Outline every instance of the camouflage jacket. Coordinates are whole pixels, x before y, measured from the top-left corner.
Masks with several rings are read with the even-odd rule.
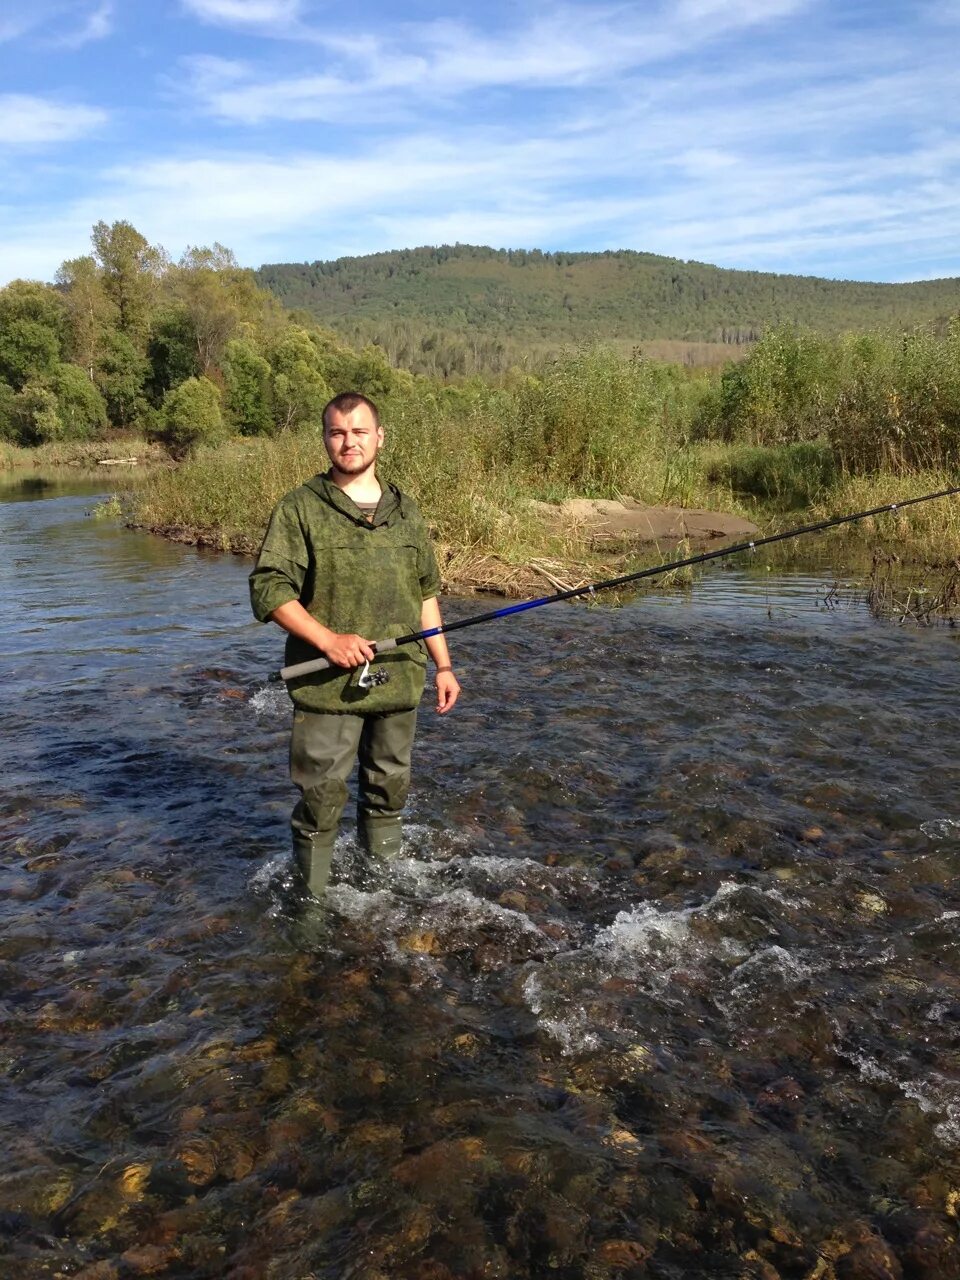
[[[339,633],[357,633],[373,641],[419,631],[422,601],[440,594],[440,577],[428,530],[414,502],[392,485],[385,485],[372,522],[326,475],[318,475],[283,497],[273,511],[249,584],[254,615],[264,622],[277,607],[296,598],[322,624]],[[308,711],[373,714],[416,708],[425,686],[426,648],[421,641],[383,655],[375,664],[389,673],[389,682],[365,690],[358,686],[359,671],[336,668],[289,681],[288,690],[296,707]],[[288,634],[285,653],[286,666],[319,656],[307,642]]]

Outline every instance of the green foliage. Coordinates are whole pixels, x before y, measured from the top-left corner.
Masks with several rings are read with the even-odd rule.
[[[192,318],[187,308],[181,302],[173,302],[156,310],[152,318],[147,353],[150,368],[146,388],[152,404],[161,404],[167,391],[202,372],[198,355],[198,341]]]
[[[729,488],[737,496],[755,498],[790,510],[805,507],[821,499],[836,481],[838,471],[833,448],[823,441],[770,446],[734,445],[711,460],[706,469],[706,480],[719,489]]]
[[[838,468],[853,474],[885,469],[898,470],[947,466],[960,450],[960,327],[954,322],[941,339],[921,331],[894,337],[878,333],[853,334],[837,339],[779,329],[763,339],[745,362],[723,374],[718,401],[704,403],[705,411],[694,424],[697,438],[765,446],[811,442],[828,446]]]
[[[59,415],[56,396],[48,386],[38,382],[33,382],[25,385],[16,396],[14,404],[14,420],[18,443],[31,445],[49,443],[63,439],[63,425]]]
[[[75,363],[92,377],[102,355],[107,334],[116,327],[118,315],[115,305],[108,297],[100,269],[91,255],[64,262],[56,273],[56,281],[66,316],[66,334],[65,357]]]
[[[103,350],[95,377],[97,385],[105,400],[111,422],[123,428],[143,420],[148,407],[144,392],[145,381],[150,368],[148,361],[141,355],[128,335],[117,330],[106,333]]]
[[[673,389],[671,370],[637,358],[625,359],[605,347],[588,348],[553,363],[541,378],[526,377],[519,382],[513,397],[515,407],[503,427],[503,446],[514,458],[522,458],[531,483],[546,483],[551,492],[602,496],[649,491],[651,479],[667,446],[665,431]]]
[[[719,422],[724,439],[770,445],[798,439],[814,439],[822,432],[825,414],[836,400],[840,384],[840,371],[835,355],[835,343],[819,335],[781,327],[766,335],[742,364],[726,370],[721,379]]]
[[[17,415],[16,394],[8,384],[0,381],[0,441],[15,444],[19,443],[19,427]]]
[[[277,431],[297,430],[308,427],[318,433],[322,431],[321,414],[324,405],[333,393],[324,376],[324,364],[318,344],[306,330],[297,326],[289,326],[270,350],[269,359],[274,372],[273,386],[274,423]]]
[[[56,291],[47,285],[17,279],[0,291],[0,377],[17,391],[30,382],[48,376],[61,357],[64,332],[64,314],[62,301]]]
[[[55,369],[50,380],[50,387],[56,399],[57,411],[61,429],[58,439],[75,440],[90,438],[105,428],[108,422],[106,402],[100,392],[87,375],[75,365],[61,362]]]
[[[224,436],[224,427],[220,391],[210,380],[201,376],[190,378],[166,394],[162,408],[162,436],[173,452],[181,456],[191,452],[202,444],[215,444]]]
[[[226,404],[232,422],[236,430],[245,435],[271,434],[274,427],[272,385],[273,373],[269,362],[246,341],[235,339],[227,343],[224,356],[223,371],[226,388]]]
[[[178,266],[168,271],[165,284],[189,317],[193,335],[197,372],[207,376],[222,365],[226,345],[245,328],[262,329],[272,309],[272,298],[258,287],[253,272],[239,267],[231,251],[216,242],[212,248],[191,248],[185,253]]]
[[[400,384],[410,385],[409,377],[400,372],[391,367],[382,351],[372,345],[368,345],[358,352],[339,345],[328,350],[322,363],[325,377],[334,394],[349,390],[358,391],[377,402],[386,400],[399,388]]]
[[[104,290],[116,309],[118,328],[140,352],[144,349],[149,328],[149,319],[165,264],[165,256],[161,250],[152,245],[127,221],[118,221],[109,226],[101,220],[93,227],[92,238],[95,257],[100,269]]]
[[[770,329],[789,323],[835,335],[849,329],[883,328],[890,332],[923,323],[944,321],[958,306],[957,281],[939,280],[893,286],[721,269],[705,264],[628,251],[553,254],[458,245],[397,251],[325,262],[265,265],[257,279],[291,308],[302,308],[357,346],[373,340],[394,364],[438,378],[462,377],[477,372],[501,374],[512,364],[524,364],[584,342],[602,342],[622,349],[660,339],[713,344],[714,359],[745,349]]]
[[[651,501],[690,501],[703,493],[705,456],[713,482],[730,495],[788,505],[809,501],[840,475],[954,465],[960,443],[960,325],[943,319],[956,303],[954,282],[935,281],[915,286],[867,286],[733,272],[641,254],[554,254],[503,252],[461,246],[262,271],[288,300],[322,308],[325,319],[357,337],[354,347],[303,312],[289,316],[223,246],[190,248],[175,266],[127,222],[93,228],[93,254],[63,263],[54,287],[19,280],[0,291],[0,439],[23,443],[76,440],[134,426],[158,432],[179,453],[230,428],[244,435],[319,434],[322,405],[335,392],[358,389],[378,401],[385,417],[390,463],[466,537],[488,537],[509,494],[610,497],[627,494]],[[748,357],[720,372],[699,373],[640,355],[664,331],[684,340],[711,339],[730,354],[749,342]],[[895,334],[882,329],[910,314],[937,316],[938,327]],[[852,316],[874,321],[875,330],[835,338],[827,330]],[[722,463],[710,451],[717,443],[735,448]],[[794,327],[805,316],[823,331]],[[475,372],[494,368],[495,383]]]

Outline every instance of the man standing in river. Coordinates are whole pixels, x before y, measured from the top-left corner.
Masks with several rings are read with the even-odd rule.
[[[336,396],[323,410],[323,439],[332,466],[282,498],[273,511],[250,582],[253,611],[260,621],[273,620],[287,632],[286,665],[314,658],[319,649],[331,668],[287,683],[295,711],[290,753],[291,776],[302,795],[291,816],[294,853],[308,890],[320,898],[326,886],[340,816],[347,798],[347,780],[358,757],[358,836],[363,849],[376,858],[396,857],[401,847],[401,815],[409,786],[416,710],[423,692],[428,651],[436,667],[437,712],[452,710],[460,691],[442,634],[378,657],[370,639],[389,639],[442,625],[438,601],[440,577],[427,528],[414,502],[394,486],[380,483],[375,465],[385,437],[376,406],[365,396],[350,392]]]

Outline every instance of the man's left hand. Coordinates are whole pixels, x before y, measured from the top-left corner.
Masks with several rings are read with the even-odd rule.
[[[436,711],[442,715],[451,710],[459,697],[461,687],[454,674],[450,671],[437,672],[435,679],[437,694]]]

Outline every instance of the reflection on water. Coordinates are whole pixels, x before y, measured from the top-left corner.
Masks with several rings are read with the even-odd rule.
[[[2,504],[0,994],[1,1275],[335,1278],[597,1277],[956,1280],[960,1168],[960,832],[956,634],[876,623],[857,604],[828,608],[829,575],[779,575],[757,565],[711,571],[692,593],[650,595],[618,610],[561,605],[456,636],[465,700],[443,723],[425,708],[404,858],[377,876],[364,866],[346,829],[327,910],[304,914],[286,855],[286,696],[263,679],[281,658],[279,635],[248,620],[244,564],[90,521],[91,490]],[[472,602],[451,601],[450,616],[476,611]]]

